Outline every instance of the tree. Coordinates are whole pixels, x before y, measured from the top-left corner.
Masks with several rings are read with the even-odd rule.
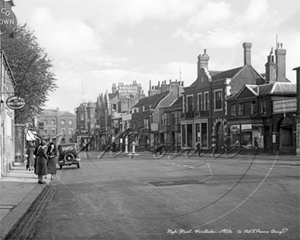
[[[31,31],[27,28],[26,24],[21,26],[19,25],[14,35],[14,38],[9,38],[2,41],[2,47],[7,57],[16,82],[15,91],[15,95],[24,99],[26,104],[23,108],[15,111],[15,123],[22,123],[31,122],[32,118],[41,112],[44,105],[47,100],[48,94],[56,89],[57,87],[55,83],[56,79],[54,73],[51,71],[53,66],[45,51],[41,48],[37,42],[37,39]]]

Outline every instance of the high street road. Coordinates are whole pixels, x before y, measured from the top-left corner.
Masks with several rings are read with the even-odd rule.
[[[34,239],[106,239],[110,240],[137,239],[240,239],[299,239],[299,161],[288,157],[264,156],[244,156],[240,158],[229,159],[193,158],[188,159],[181,157],[170,160],[166,157],[159,160],[155,159],[149,154],[142,153],[130,159],[127,155],[112,159],[107,153],[102,160],[97,158],[98,152],[81,153],[82,162],[79,170],[75,165],[58,170],[57,186],[52,198],[48,202],[35,229]]]

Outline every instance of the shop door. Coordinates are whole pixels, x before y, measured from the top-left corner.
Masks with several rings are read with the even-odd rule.
[[[280,125],[279,134],[279,153],[282,154],[294,154],[296,149],[295,145],[294,147],[293,134],[293,125],[292,121],[288,118],[284,118]]]

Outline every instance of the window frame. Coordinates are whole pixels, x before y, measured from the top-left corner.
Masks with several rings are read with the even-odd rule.
[[[214,111],[222,111],[223,109],[223,89],[215,89],[214,92]],[[217,102],[217,94],[219,94],[220,93],[220,98]],[[218,108],[217,109],[217,104],[220,103],[220,107]]]

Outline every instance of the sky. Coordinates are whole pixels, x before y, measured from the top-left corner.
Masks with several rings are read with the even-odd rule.
[[[71,112],[83,102],[96,102],[97,98],[101,93],[110,92],[113,83],[131,84],[135,80],[142,85],[145,95],[149,89],[149,79],[154,86],[165,80],[183,80],[185,88],[189,86],[197,79],[197,57],[207,49],[207,53],[210,57],[208,66],[209,70],[221,71],[244,66],[242,43],[247,42],[252,43],[251,56],[251,64],[257,72],[264,73],[267,57],[272,47],[276,48],[276,39],[287,50],[286,61],[286,76],[292,82],[296,82],[296,73],[291,69],[300,66],[300,0],[213,0],[87,0],[83,1],[75,0],[13,0],[16,6],[12,9],[16,15],[19,24],[26,24],[36,37],[39,44],[47,53],[53,64],[53,70],[57,79],[56,83],[58,87],[55,91],[49,94],[49,99],[46,103],[45,108]]]

